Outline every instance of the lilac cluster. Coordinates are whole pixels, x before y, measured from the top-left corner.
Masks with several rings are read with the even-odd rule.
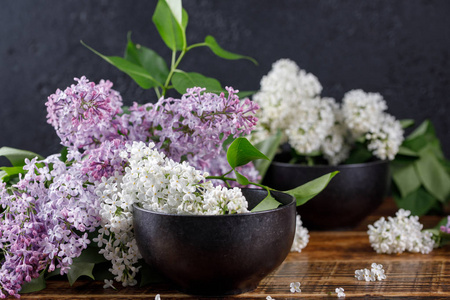
[[[250,134],[257,121],[255,114],[259,107],[256,103],[248,99],[240,100],[235,90],[227,86],[228,96],[223,93],[219,95],[204,92],[204,88],[195,87],[188,90],[180,99],[168,98],[162,98],[154,105],[148,105],[139,107],[135,104],[130,110],[130,114],[124,122],[129,125],[130,138],[135,141],[154,141],[157,148],[175,161],[187,160],[196,167],[203,170],[208,170],[210,160],[221,154],[223,141],[230,135],[234,137]]]
[[[76,162],[70,167],[60,160],[58,155],[53,155],[43,161],[27,160],[24,169],[28,171],[18,183],[7,188],[4,184],[0,187],[0,204],[4,210],[0,215],[2,221],[0,225],[0,246],[3,250],[4,257],[0,270],[0,297],[5,297],[9,294],[17,297],[23,283],[39,276],[40,272],[45,270],[52,271],[58,268],[62,275],[69,271],[73,258],[78,257],[90,242],[86,232],[93,232],[100,222],[99,211],[100,207],[94,193],[94,186],[86,181],[87,177]]]
[[[96,183],[101,181],[103,177],[108,178],[116,175],[117,174],[122,174],[127,163],[119,156],[120,151],[125,149],[126,142],[118,139],[113,139],[115,140],[103,142],[98,148],[90,150],[85,153],[85,158],[81,162],[81,173],[87,174],[89,182]]]
[[[48,122],[55,128],[63,146],[69,147],[66,162],[62,161],[60,155],[53,155],[42,161],[26,160],[25,173],[16,184],[8,186],[0,182],[0,205],[3,209],[0,214],[0,245],[3,255],[0,270],[0,297],[11,295],[17,296],[22,285],[44,272],[58,269],[62,275],[69,271],[74,258],[78,257],[90,242],[86,232],[94,232],[101,224],[102,195],[96,194],[96,185],[109,179],[117,181],[124,173],[128,163],[119,155],[132,141],[155,142],[157,150],[163,152],[170,158],[178,162],[188,160],[193,167],[208,172],[212,175],[222,175],[230,170],[221,144],[230,135],[235,137],[249,134],[258,120],[253,116],[259,106],[248,99],[240,101],[233,88],[227,88],[228,96],[205,93],[203,88],[192,88],[180,99],[161,99],[155,104],[133,105],[127,114],[123,114],[121,94],[111,89],[113,83],[103,80],[98,84],[89,81],[83,76],[64,91],[58,90],[47,99]],[[253,181],[259,180],[259,174],[252,165],[240,167],[239,171]]]
[[[445,233],[450,234],[450,216],[446,217],[448,218],[447,224],[446,225],[442,225],[440,228],[441,232]]]
[[[126,133],[121,125],[118,115],[122,113],[122,99],[119,93],[111,88],[113,84],[109,81],[101,80],[99,84],[92,83],[83,76],[79,79],[75,78],[78,83],[67,88],[63,91],[58,89],[55,94],[50,95],[46,104],[48,113],[47,118],[48,123],[54,127],[61,140],[62,145],[70,148],[79,149],[89,149],[96,148],[101,142],[115,138],[120,138],[122,134]]]

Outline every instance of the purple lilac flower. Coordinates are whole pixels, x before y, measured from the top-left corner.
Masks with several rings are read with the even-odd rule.
[[[75,78],[78,83],[67,88],[63,91],[58,89],[55,94],[50,95],[46,104],[48,113],[47,118],[47,122],[53,126],[61,140],[62,145],[70,148],[79,149],[90,149],[95,148],[103,141],[122,137],[119,133],[126,134],[125,130],[121,127],[120,121],[115,118],[122,113],[122,99],[119,93],[111,88],[113,84],[109,81],[101,80],[99,84],[92,83],[83,76],[79,79]]]
[[[119,156],[120,151],[124,150],[126,142],[118,139],[113,139],[115,140],[103,142],[98,148],[86,151],[85,156],[81,163],[81,172],[88,175],[89,182],[100,182],[103,177],[108,178],[117,174],[122,174],[127,163]]]
[[[450,216],[448,216],[448,220],[446,225],[444,227],[444,225],[440,227],[441,231],[441,232],[445,233],[450,234]]]
[[[87,176],[81,172],[81,166],[76,162],[70,167],[66,167],[65,163],[60,160],[58,155],[53,155],[43,161],[27,160],[24,169],[28,171],[18,183],[7,189],[5,185],[0,186],[0,204],[5,209],[0,215],[0,245],[3,251],[4,257],[0,270],[0,297],[5,297],[9,294],[17,297],[22,284],[38,277],[40,272],[45,269],[52,271],[58,268],[61,274],[67,273],[72,263],[72,259],[79,256],[90,242],[87,236],[87,232],[93,232],[100,222],[99,208],[94,191],[94,186],[86,182]]]
[[[168,98],[162,98],[154,105],[148,105],[144,107],[139,107],[135,104],[130,110],[130,115],[124,116],[123,124],[128,124],[129,137],[133,140],[148,141],[152,140],[156,143],[156,147],[162,151],[169,157],[176,161],[186,160],[190,162],[195,161],[196,165],[203,169],[203,165],[208,165],[208,161],[220,154],[223,141],[229,136],[236,137],[249,134],[255,126],[257,119],[254,115],[259,108],[257,104],[248,99],[240,100],[235,90],[227,86],[228,96],[223,93],[219,95],[212,93],[204,93],[204,88],[196,87],[188,90],[180,99]]]

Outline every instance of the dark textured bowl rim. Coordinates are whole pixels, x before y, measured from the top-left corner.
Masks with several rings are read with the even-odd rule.
[[[299,164],[292,164],[284,162],[272,161],[271,165],[272,164],[276,166],[291,167],[299,167],[307,169],[309,168],[312,169],[316,168],[317,169],[321,168],[322,169],[343,169],[358,168],[371,166],[381,164],[389,163],[389,160],[375,160],[375,161],[360,163],[351,164],[329,165],[312,165],[314,166]]]
[[[199,215],[177,214],[171,214],[159,212],[154,211],[143,208],[138,205],[138,203],[133,203],[133,208],[138,209],[144,212],[152,213],[157,215],[174,217],[185,218],[224,218],[240,217],[256,215],[266,214],[286,209],[292,205],[296,206],[296,198],[293,196],[281,191],[274,190],[274,192],[283,193],[290,196],[291,202],[287,204],[284,204],[274,209],[267,210],[254,212],[248,211],[250,212],[244,213],[229,214],[221,215]],[[248,189],[246,190],[265,191],[262,189]]]

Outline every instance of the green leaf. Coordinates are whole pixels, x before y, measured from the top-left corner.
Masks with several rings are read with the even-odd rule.
[[[87,248],[83,250],[80,256],[73,259],[74,264],[75,263],[93,263],[95,264],[105,262],[107,261],[102,254],[98,254],[100,249],[94,246],[88,246]]]
[[[400,146],[397,155],[401,155],[415,157],[419,157],[419,154],[417,152],[403,146]]]
[[[420,179],[427,191],[443,203],[449,198],[450,194],[450,175],[446,171],[446,169],[433,154],[429,149],[425,152],[421,153],[421,158],[414,162],[417,173]]]
[[[269,158],[252,145],[247,139],[243,137],[239,137],[233,141],[229,147],[227,153],[227,158],[228,162],[233,169],[239,166],[245,165],[251,161],[258,159],[264,159],[269,160]]]
[[[349,157],[345,160],[344,164],[353,164],[362,163],[367,161],[373,157],[372,153],[362,144],[357,143],[354,148],[349,155]]]
[[[206,92],[216,93],[220,93],[224,91],[219,81],[213,78],[207,77],[201,74],[193,72],[189,72],[189,73],[178,70],[173,76],[171,81],[173,85],[177,92],[181,94],[185,94],[187,89],[194,87],[199,87],[206,88]]]
[[[25,166],[25,161],[24,163],[25,158],[32,159],[36,157],[37,157],[39,161],[44,159],[45,158],[35,153],[29,151],[23,150],[7,147],[4,147],[0,148],[0,156],[4,156],[10,161],[13,166]]]
[[[162,85],[142,67],[131,62],[121,57],[115,56],[107,56],[103,55],[86,44],[82,41],[80,41],[84,46],[102,58],[106,61],[125,73],[131,77],[142,89],[148,89]]]
[[[27,282],[23,283],[21,289],[19,293],[21,294],[35,292],[42,290],[46,288],[46,284],[44,274],[44,272],[42,272],[39,277],[33,279],[29,282]]]
[[[404,119],[399,121],[401,125],[402,128],[405,129],[410,127],[414,125],[415,123],[413,119]]]
[[[339,171],[334,171],[334,172],[326,174],[322,176],[293,189],[284,192],[295,196],[297,203],[297,207],[304,204],[322,191],[328,184],[335,175],[339,173]]]
[[[83,262],[74,262],[70,267],[70,268],[67,274],[68,280],[70,285],[72,286],[79,277],[83,276],[87,276],[95,280],[95,279],[92,273],[95,263]]]
[[[392,178],[396,185],[399,190],[401,197],[405,197],[412,192],[418,189],[421,185],[421,180],[416,172],[416,168],[414,167],[414,163],[402,164],[404,163],[396,163],[394,160],[390,165],[392,173]]]
[[[255,212],[269,210],[278,208],[278,207],[282,204],[272,197],[272,196],[269,191],[268,194],[258,205],[256,205],[251,211],[251,212]]]
[[[0,167],[0,170],[4,171],[8,175],[10,176],[20,174],[24,174],[25,172],[22,166],[18,166],[20,167]]]
[[[255,167],[263,179],[280,145],[282,137],[282,133],[278,130],[277,134],[273,135],[266,139],[256,144],[255,146],[259,151],[267,156],[268,160],[256,160],[254,163]]]
[[[426,120],[420,124],[409,136],[405,139],[406,141],[411,140],[419,136],[428,135],[430,135],[435,136],[435,132],[434,127],[430,121],[431,120]]]
[[[227,151],[228,148],[231,143],[236,139],[233,135],[229,135],[224,141],[222,145],[222,147],[224,151]]]
[[[0,170],[0,181],[2,181],[7,182],[8,180],[6,179],[9,179],[9,176],[7,172],[6,171]]]
[[[250,96],[251,96],[257,92],[258,91],[241,91],[237,93],[238,97],[242,99],[242,98],[246,98]]]
[[[205,39],[205,43],[207,47],[208,47],[212,50],[214,54],[222,58],[228,59],[230,60],[245,59],[249,60],[255,64],[256,65],[258,65],[258,62],[254,59],[252,57],[236,54],[223,49],[217,42],[213,36],[208,35]]]
[[[181,23],[180,20],[180,16],[181,0],[159,0],[152,18],[153,22],[165,44],[174,51],[177,50],[182,50],[186,48],[186,42],[185,31],[188,20],[188,15],[184,9],[181,10]]]
[[[169,74],[169,70],[167,65],[164,59],[153,50],[143,46],[134,44],[131,39],[130,33],[128,36],[128,42],[124,58],[134,64],[140,66],[147,71],[151,76],[163,86]]]
[[[437,199],[422,187],[404,197],[402,197],[397,193],[393,191],[393,196],[396,203],[399,208],[410,210],[412,214],[420,216],[425,214],[432,208],[436,205]]]
[[[248,185],[250,183],[248,179],[243,175],[238,172],[239,171],[234,170],[235,176],[236,174],[237,182],[240,184],[244,186]]]

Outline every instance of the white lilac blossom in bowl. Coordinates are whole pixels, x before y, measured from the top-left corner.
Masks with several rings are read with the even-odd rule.
[[[353,90],[346,93],[340,103],[331,98],[321,96],[322,86],[316,76],[301,69],[292,60],[282,59],[274,63],[269,73],[262,78],[260,90],[253,96],[253,100],[259,104],[260,108],[257,113],[259,121],[249,138],[255,142],[272,139],[276,148],[278,143],[278,151],[264,176],[263,183],[280,190],[290,189],[319,175],[334,170],[339,170],[340,174],[315,201],[302,206],[298,211],[306,227],[313,229],[327,229],[348,228],[354,226],[379,205],[387,194],[389,187],[389,161],[395,157],[403,140],[403,130],[400,122],[386,112],[387,103],[379,93],[368,93],[361,90]],[[335,211],[339,211],[347,218],[340,218]]]
[[[261,106],[257,115],[260,120],[251,136],[252,141],[257,142],[281,132],[281,142],[284,146],[284,150],[289,149],[290,163],[319,164],[325,164],[336,165],[344,163],[360,163],[371,159],[388,160],[394,159],[403,140],[403,130],[400,122],[387,112],[387,103],[379,93],[368,93],[359,89],[346,92],[340,104],[331,98],[321,97],[322,86],[316,76],[299,68],[296,63],[288,59],[280,59],[274,63],[269,73],[262,78],[260,90],[253,96],[253,100]]]

